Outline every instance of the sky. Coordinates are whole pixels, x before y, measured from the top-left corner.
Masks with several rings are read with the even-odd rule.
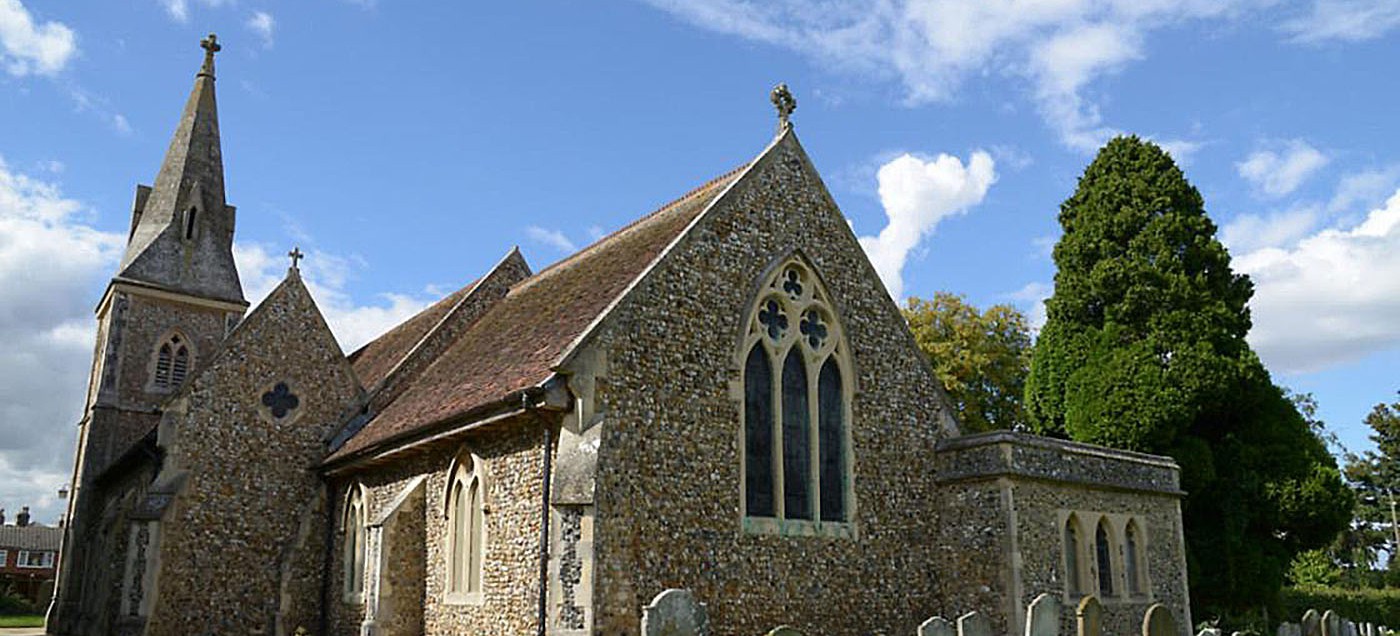
[[[485,270],[517,244],[536,270],[757,155],[772,137],[776,122],[768,91],[785,81],[797,98],[796,131],[895,298],[953,291],[979,306],[1012,303],[1039,325],[1053,284],[1058,209],[1099,146],[1115,134],[1138,134],[1166,147],[1201,191],[1237,270],[1255,281],[1250,341],[1280,385],[1315,395],[1322,417],[1348,450],[1369,449],[1363,416],[1400,390],[1400,127],[1395,116],[1400,0],[588,0],[440,3],[399,0],[0,0],[0,339],[0,508],[30,505],[40,521],[54,523],[63,509],[55,493],[68,480],[95,332],[94,308],[122,253],[135,185],[151,183],[202,58],[200,37],[219,34],[218,96],[229,202],[239,208],[235,253],[248,298],[256,303],[282,278],[291,246],[307,252],[303,274],[347,353]]]

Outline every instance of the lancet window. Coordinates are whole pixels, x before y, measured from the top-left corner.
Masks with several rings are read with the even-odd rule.
[[[806,522],[817,528],[824,524],[842,524],[851,521],[850,390],[849,354],[836,313],[813,269],[801,258],[791,257],[772,270],[749,310],[741,354],[743,374],[743,508],[746,521],[775,520],[780,528]]]
[[[448,530],[446,576],[446,590],[450,601],[466,602],[478,599],[483,587],[483,562],[485,543],[485,481],[480,458],[464,452],[453,465],[448,485],[447,512]]]
[[[361,486],[356,484],[351,486],[346,501],[342,523],[343,569],[344,592],[347,599],[356,600],[364,590],[366,543],[366,514],[364,497]]]
[[[157,390],[169,390],[178,386],[186,379],[192,363],[192,353],[190,345],[182,334],[176,333],[171,335],[158,346],[152,383]]]

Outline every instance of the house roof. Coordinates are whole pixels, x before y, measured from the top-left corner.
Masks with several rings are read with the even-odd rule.
[[[437,423],[461,417],[506,398],[517,391],[540,385],[553,374],[553,366],[606,310],[612,306],[703,210],[741,174],[746,165],[712,180],[650,214],[519,283],[458,338],[399,398],[390,404],[328,458],[331,462],[412,435]]]
[[[438,301],[354,352],[349,357],[357,377],[365,388],[371,389],[384,379],[393,369],[434,326],[478,283],[478,279]]]
[[[35,550],[58,551],[63,534],[63,528],[38,525],[19,526],[7,525],[0,527],[0,549],[9,550]]]

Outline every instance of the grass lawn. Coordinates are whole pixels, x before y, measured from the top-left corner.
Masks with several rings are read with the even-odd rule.
[[[0,615],[0,628],[21,627],[42,627],[44,623],[44,616],[40,615]]]

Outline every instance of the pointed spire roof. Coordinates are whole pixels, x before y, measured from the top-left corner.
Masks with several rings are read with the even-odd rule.
[[[117,278],[203,298],[245,303],[231,251],[235,210],[226,201],[215,90],[214,55],[222,48],[212,33],[200,43],[206,54],[149,196],[138,195],[129,241]]]

